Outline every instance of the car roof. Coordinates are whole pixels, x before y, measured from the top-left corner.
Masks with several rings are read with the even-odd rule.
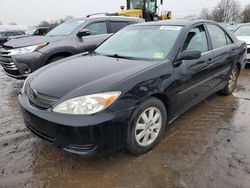
[[[177,19],[175,20],[168,20],[158,21],[148,22],[137,24],[135,25],[164,25],[162,26],[166,25],[170,25],[185,26],[191,26],[195,24],[204,23],[214,23],[218,24],[216,22],[207,20],[185,20]]]
[[[79,18],[69,19],[71,20],[86,21],[102,20],[109,20],[124,21],[131,21],[140,22],[144,22],[144,19],[139,18],[135,17],[118,16],[117,16],[91,16],[83,18]]]

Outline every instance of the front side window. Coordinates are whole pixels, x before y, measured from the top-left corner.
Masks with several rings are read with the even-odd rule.
[[[106,22],[96,22],[98,23],[93,23],[85,27],[85,29],[89,29],[91,35],[94,35],[107,34],[107,27]]]
[[[224,31],[222,29],[215,25],[208,24],[207,26],[209,34],[210,34],[212,43],[214,49],[222,47],[227,45],[226,35]]]
[[[205,28],[204,30],[204,26],[198,26],[193,28],[192,28],[189,33],[186,40],[185,41],[183,46],[182,51],[187,50],[200,50],[201,52],[205,52],[209,50],[208,47],[208,43]]]
[[[234,35],[239,36],[250,36],[250,25],[246,25],[248,26],[242,26],[237,29],[234,33]]]
[[[182,30],[182,26],[130,26],[132,27],[127,27],[118,32],[96,49],[96,52],[101,54],[111,56],[133,58],[142,59],[161,60],[165,58],[171,50],[177,39]]]
[[[143,5],[143,0],[130,0],[130,4],[129,2],[128,7],[130,9],[143,9],[144,3]]]

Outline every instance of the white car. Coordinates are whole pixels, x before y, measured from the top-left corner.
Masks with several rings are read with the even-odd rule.
[[[241,25],[236,29],[238,30],[234,31],[234,35],[240,40],[245,41],[247,44],[247,63],[250,64],[250,24],[243,24],[245,25]]]

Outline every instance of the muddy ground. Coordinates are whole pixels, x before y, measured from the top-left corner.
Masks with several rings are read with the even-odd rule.
[[[154,150],[147,154],[142,156],[133,156],[123,151],[97,158],[86,158],[69,154],[59,150],[41,141],[31,134],[25,127],[19,112],[16,96],[23,83],[10,78],[7,78],[0,69],[0,187],[56,187],[60,188],[69,187],[92,187],[96,188],[101,187],[115,187],[119,188],[132,187],[143,187],[166,188],[170,187],[187,188],[185,187],[198,188],[212,187],[215,188],[250,188],[250,68],[243,71],[239,79],[237,90],[234,92],[233,96],[225,97],[217,95],[212,96],[208,99],[183,115],[170,125],[164,139]]]

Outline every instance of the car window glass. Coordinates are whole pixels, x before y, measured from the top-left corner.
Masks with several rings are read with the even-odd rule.
[[[214,49],[222,47],[228,44],[227,43],[225,32],[222,29],[217,26],[209,24],[210,25],[207,25],[208,30],[211,37],[212,44]]]
[[[247,26],[242,26],[237,29],[234,33],[234,35],[239,36],[250,36],[250,25],[245,25]]]
[[[85,29],[89,29],[91,35],[94,35],[107,34],[107,29],[106,22],[99,22],[91,24],[86,27],[85,28]]]
[[[199,51],[204,52],[208,51],[208,44],[205,30],[203,26],[199,26],[192,28],[189,33],[185,42],[182,50],[201,50]]]
[[[148,59],[160,60],[165,58],[171,50],[177,39],[182,30],[182,26],[133,26],[131,27],[127,27],[121,30],[115,34],[108,40],[98,47],[96,52],[101,54],[112,55],[116,54],[116,55],[128,57]]]
[[[128,25],[128,23],[126,22],[120,22],[116,21],[115,23],[115,21],[111,21],[110,24],[112,32],[113,33],[115,33]]]

